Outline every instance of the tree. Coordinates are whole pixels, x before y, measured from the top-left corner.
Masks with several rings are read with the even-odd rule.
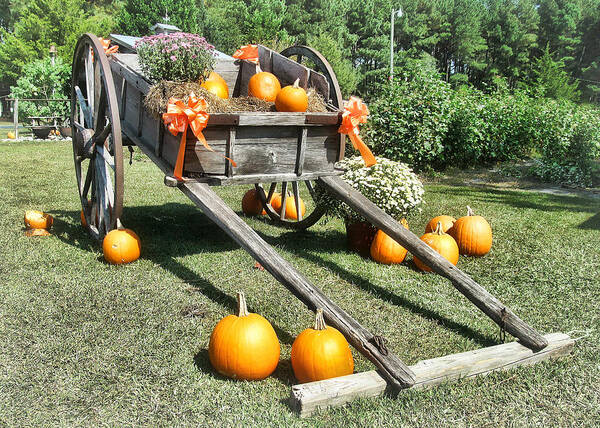
[[[106,36],[112,27],[112,22],[106,9],[89,4],[84,0],[29,0],[22,5],[19,14],[14,23],[12,33],[0,28],[0,81],[6,85],[14,84],[21,74],[24,65],[38,59],[47,57],[50,45],[57,45],[58,54],[66,64],[71,62],[75,44],[81,34],[87,31]]]
[[[549,44],[547,44],[542,56],[534,61],[533,73],[535,80],[535,86],[542,97],[544,97],[574,101],[578,100],[580,95],[577,82],[569,83],[571,79],[569,75],[564,69],[564,64],[562,60],[555,61],[552,57],[549,48]]]
[[[157,23],[165,23],[177,26],[185,32],[202,34],[204,28],[205,12],[204,3],[201,1],[197,2],[194,0],[126,0],[124,4],[119,10],[116,17],[117,24],[121,33],[133,36],[144,36],[150,34],[150,28]]]

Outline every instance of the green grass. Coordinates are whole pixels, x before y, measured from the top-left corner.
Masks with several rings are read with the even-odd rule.
[[[253,269],[253,260],[176,190],[162,186],[162,174],[146,157],[125,166],[124,224],[138,232],[143,244],[141,260],[119,268],[102,262],[101,248],[81,229],[70,144],[57,141],[24,144],[0,143],[0,422],[10,426],[98,425],[115,426],[143,425],[174,426],[222,425],[411,426],[592,426],[600,424],[600,331],[600,199],[547,195],[530,192],[438,185],[427,186],[424,212],[409,219],[412,230],[419,234],[430,217],[441,213],[462,216],[467,203],[490,221],[494,231],[494,247],[488,256],[477,259],[461,258],[458,265],[543,333],[585,331],[590,335],[577,342],[572,357],[476,379],[445,384],[427,391],[402,393],[399,398],[366,398],[300,421],[285,403],[294,380],[288,358],[294,337],[312,323],[312,313],[267,273]],[[257,219],[246,219],[251,226],[315,284],[371,331],[388,337],[390,349],[410,365],[420,360],[497,344],[499,329],[442,278],[415,271],[411,262],[392,267],[378,265],[346,251],[343,225],[340,221],[321,222],[304,233],[289,232]],[[208,338],[217,321],[234,310],[236,290],[245,290],[250,309],[272,321],[282,345],[281,361],[274,375],[259,383],[228,380],[212,372],[207,356]],[[43,209],[56,217],[50,238],[25,238],[22,227],[24,210]],[[217,188],[216,192],[238,211],[245,187]],[[371,364],[354,351],[357,372],[372,369]],[[195,308],[195,317],[184,315]]]

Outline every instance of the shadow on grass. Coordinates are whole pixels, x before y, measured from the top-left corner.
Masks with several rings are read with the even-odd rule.
[[[583,229],[600,229],[600,212],[581,223],[578,227],[578,228]]]
[[[597,212],[599,203],[591,198],[576,196],[566,196],[535,192],[506,190],[500,190],[487,187],[445,186],[443,190],[430,189],[431,192],[442,193],[445,195],[451,195],[470,198],[472,206],[477,201],[488,203],[497,203],[524,209],[533,209],[543,211],[567,211],[590,212]]]
[[[383,300],[388,301],[397,306],[403,307],[425,318],[437,321],[442,326],[471,339],[483,346],[489,346],[499,344],[496,340],[459,323],[421,306],[382,287],[373,284],[358,275],[344,268],[313,253],[346,252],[346,237],[341,233],[332,231],[326,233],[329,237],[317,240],[310,236],[308,231],[302,232],[287,232],[275,238],[271,237],[263,237],[271,244],[286,242],[286,249],[290,250],[304,258],[316,264],[326,268],[338,274],[342,279]],[[421,272],[412,261],[406,266],[417,272]]]
[[[225,293],[208,280],[199,276],[196,272],[174,259],[179,256],[196,255],[201,258],[203,253],[212,253],[230,251],[240,247],[197,209],[192,206],[174,203],[159,206],[147,206],[124,208],[123,218],[127,219],[126,225],[138,234],[142,242],[142,257],[155,263],[178,278],[184,284],[234,313],[237,309],[237,301],[235,297]],[[101,248],[101,244],[90,237],[80,224],[80,213],[75,211],[54,211],[56,229],[53,233],[62,241],[70,245],[78,247],[86,251],[96,251]],[[293,343],[294,338],[287,332],[275,324],[271,322],[280,341],[287,344]],[[249,305],[249,312],[260,312]],[[101,255],[98,260],[104,262]],[[72,221],[65,221],[70,217]]]

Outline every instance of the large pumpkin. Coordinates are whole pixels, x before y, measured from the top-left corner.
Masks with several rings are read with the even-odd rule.
[[[49,214],[36,210],[27,210],[24,215],[24,224],[27,229],[50,229],[53,223],[53,217]]]
[[[424,242],[454,265],[457,264],[459,257],[459,249],[454,239],[449,235],[443,232],[441,222],[438,222],[435,232],[426,233],[420,238]],[[419,258],[415,256],[414,261],[417,267],[423,271],[430,272],[431,268],[422,262]]]
[[[232,378],[246,380],[258,380],[266,378],[274,371],[278,363],[280,354],[280,345],[275,332],[270,323],[260,315],[253,313],[248,313],[244,293],[238,292],[238,315],[230,315],[222,319],[216,326],[211,335],[209,345],[209,358],[212,365],[220,374]]]
[[[291,351],[291,361],[293,370],[296,377],[301,383],[316,381],[352,374],[354,367],[353,357],[348,343],[343,335],[336,329],[325,324],[322,309],[317,309],[314,328],[309,328],[300,333],[293,343]]]
[[[425,233],[429,233],[435,231],[438,222],[441,222],[443,232],[448,233],[448,231],[453,225],[456,220],[455,218],[447,215],[441,215],[437,216],[430,220],[425,229]]]
[[[299,87],[299,79],[296,79],[293,85],[286,86],[276,95],[275,104],[276,110],[280,112],[305,112],[308,107],[308,97],[306,92],[303,88]]]
[[[129,229],[123,229],[115,229],[106,234],[103,240],[103,254],[106,261],[113,264],[124,264],[132,262],[139,258],[141,249],[141,243],[139,238],[136,233]]]
[[[248,90],[248,94],[251,96],[265,100],[265,101],[274,102],[281,89],[280,83],[276,76],[271,73],[262,71],[255,74],[249,79]]]
[[[370,252],[371,257],[376,261],[383,264],[398,264],[403,262],[408,251],[382,230],[378,230],[371,245]],[[406,219],[402,219],[401,224],[407,229],[409,229]]]
[[[481,216],[475,215],[471,208],[467,205],[467,215],[458,219],[448,233],[452,235],[457,243],[461,254],[472,256],[482,256],[486,254],[490,251],[492,244],[492,230],[488,222]]]
[[[288,194],[286,198],[286,205],[285,218],[287,219],[298,220],[298,211],[297,211],[295,199],[292,195]],[[279,213],[281,212],[282,204],[282,199],[281,194],[274,194],[271,200],[271,205],[274,210]],[[301,198],[299,198],[300,211],[303,217],[304,217],[306,210],[305,204]]]

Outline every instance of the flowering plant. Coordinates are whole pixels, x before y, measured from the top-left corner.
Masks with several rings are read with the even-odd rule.
[[[366,167],[362,158],[358,156],[351,158],[347,158],[338,163],[339,168],[346,170],[342,177],[345,181],[369,199],[388,214],[397,220],[399,220],[422,203],[424,191],[423,185],[408,165],[380,157],[376,157],[377,163],[370,167]],[[342,218],[348,223],[366,221],[346,204],[333,198],[319,189],[317,198],[319,203],[323,203],[328,209],[329,213]]]
[[[206,78],[212,69],[215,61],[214,47],[206,41],[204,37],[193,34],[177,32],[168,34],[160,34],[144,37],[136,42],[135,47],[137,51],[142,72],[153,82],[157,82],[161,80],[184,81],[196,81],[202,78]]]

